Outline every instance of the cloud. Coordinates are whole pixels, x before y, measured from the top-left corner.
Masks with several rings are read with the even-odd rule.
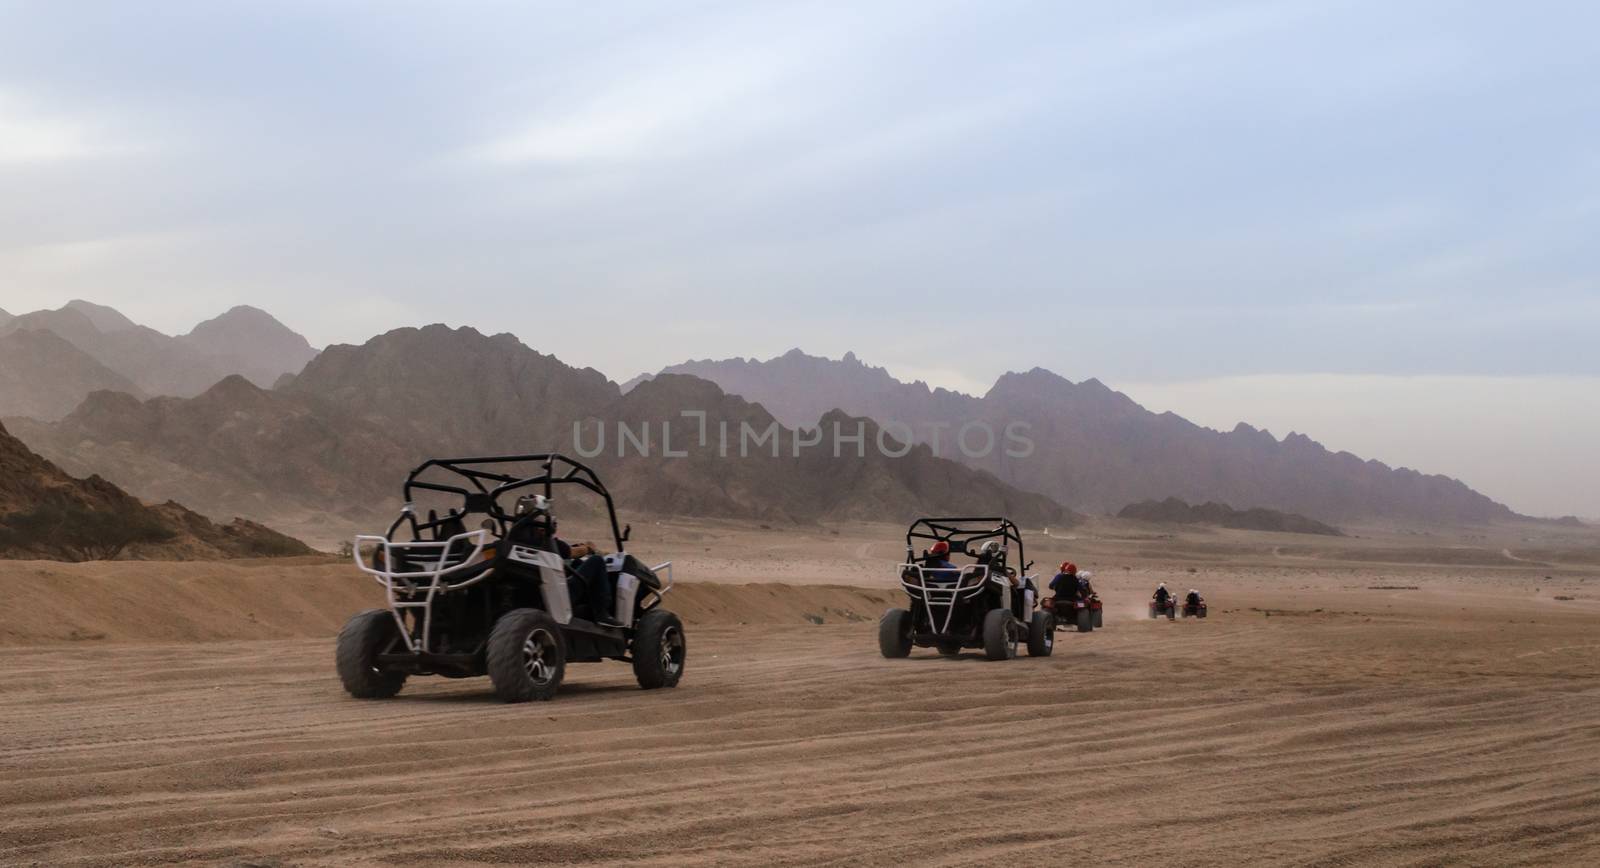
[[[88,159],[148,150],[149,143],[136,140],[106,117],[77,112],[43,108],[43,100],[29,97],[15,90],[0,89],[0,169]]]
[[[80,119],[44,113],[15,94],[0,90],[0,166],[60,161],[93,156],[104,152],[104,143],[97,142],[92,125]]]

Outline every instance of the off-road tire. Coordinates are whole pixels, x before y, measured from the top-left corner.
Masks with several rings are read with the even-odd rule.
[[[1102,628],[1103,624],[1103,609],[1091,609],[1093,626],[1096,630]]]
[[[905,609],[891,608],[885,612],[880,621],[878,636],[878,644],[883,657],[893,659],[908,657],[912,649],[911,626],[911,612]]]
[[[402,688],[408,676],[403,672],[383,672],[378,669],[375,658],[399,637],[399,628],[390,612],[383,609],[370,609],[353,616],[344,626],[338,636],[336,647],[336,669],[346,691],[353,697],[361,699],[380,699],[394,697]]]
[[[1198,610],[1196,617],[1203,619],[1207,617],[1207,611],[1204,607]]]
[[[991,610],[985,615],[982,632],[985,653],[987,658],[994,661],[1011,659],[1016,656],[1018,642],[1014,628],[1015,617],[1009,609],[997,608]]]
[[[1079,608],[1076,613],[1076,623],[1077,631],[1081,633],[1091,632],[1094,628],[1092,612],[1087,608]]]
[[[1032,616],[1029,628],[1028,647],[1029,657],[1049,657],[1053,650],[1054,635],[1056,627],[1054,615],[1044,611],[1035,611]]]
[[[686,660],[686,641],[681,620],[674,614],[666,610],[652,609],[639,620],[632,648],[632,663],[636,679],[642,689],[673,688],[680,682]]]
[[[560,626],[549,614],[541,610],[524,608],[512,610],[501,617],[493,627],[486,648],[487,668],[496,696],[506,703],[550,700],[555,696],[564,675],[565,645]]]

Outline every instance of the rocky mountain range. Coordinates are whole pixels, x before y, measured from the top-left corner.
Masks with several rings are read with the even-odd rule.
[[[1167,524],[1186,524],[1278,532],[1338,536],[1345,534],[1337,528],[1299,515],[1261,508],[1237,510],[1226,504],[1211,502],[1193,505],[1175,497],[1160,501],[1149,500],[1127,506],[1118,512],[1118,517],[1135,520]]]
[[[368,523],[392,508],[404,472],[426,457],[573,449],[575,423],[612,432],[612,442],[593,462],[630,488],[629,507],[652,512],[806,521],[974,509],[977,501],[1025,521],[1072,522],[1071,507],[1105,514],[1142,501],[1227,502],[1338,523],[1372,518],[1422,522],[1478,522],[1514,517],[1510,510],[1458,482],[1329,451],[1300,434],[1280,439],[1244,424],[1224,433],[1150,411],[1093,379],[1075,383],[1043,369],[1005,375],[982,397],[905,382],[850,355],[835,361],[795,351],[774,359],[694,360],[619,386],[594,369],[574,368],[512,337],[438,325],[401,329],[320,352],[263,311],[240,306],[175,338],[138,325],[113,309],[76,300],[56,310],[0,317],[0,417],[29,445],[73,474],[103,476],[150,501],[181,500],[212,516],[239,515],[301,527],[326,515]],[[682,439],[702,427],[773,428],[779,452],[729,462],[702,452],[680,457],[617,455],[620,427]],[[834,427],[861,432],[876,447],[843,461],[805,444]]]
[[[911,432],[916,440],[930,444],[938,454],[989,470],[1005,481],[1087,511],[1111,512],[1136,501],[1177,497],[1194,503],[1214,500],[1301,514],[1329,523],[1376,518],[1428,522],[1481,522],[1514,517],[1513,511],[1455,480],[1330,451],[1303,435],[1292,433],[1281,440],[1243,423],[1227,433],[1201,427],[1171,413],[1153,413],[1094,379],[1075,383],[1041,368],[1004,375],[981,397],[904,382],[849,355],[838,361],[794,351],[769,360],[740,359],[690,361],[664,370],[698,376],[766,407],[786,424],[804,425],[833,407]],[[956,441],[963,426],[972,424],[996,433],[1018,424],[1035,447],[1031,455],[1016,457],[999,448],[977,458],[965,454]]]
[[[207,559],[312,554],[304,544],[255,523],[239,519],[220,526],[172,501],[150,507],[101,477],[74,478],[28,449],[23,443],[0,426],[0,557],[81,560],[123,557],[165,559]]]
[[[75,299],[61,308],[0,318],[0,354],[6,369],[0,376],[0,416],[25,416],[46,421],[62,417],[95,389],[110,389],[138,396],[169,395],[184,397],[195,396],[228,375],[240,374],[267,388],[285,374],[298,371],[317,353],[307,341],[264,312],[248,306],[236,307],[175,338],[134,322],[114,309]],[[48,334],[60,340],[52,341],[38,337]],[[78,352],[69,352],[62,342]]]
[[[610,441],[591,460],[630,511],[804,521],[913,515],[923,511],[959,511],[979,506],[1064,526],[1073,514],[1046,496],[1019,491],[986,473],[935,456],[924,447],[892,460],[874,448],[836,462],[826,446],[794,448],[801,433],[777,424],[762,407],[727,395],[707,381],[681,376],[661,377],[625,395],[599,372],[571,367],[512,338],[437,325],[391,331],[359,346],[333,346],[276,389],[264,390],[240,376],[230,376],[196,397],[138,399],[123,393],[99,391],[59,422],[11,421],[21,437],[74,473],[99,473],[152,500],[180,496],[210,514],[240,514],[293,527],[309,515],[332,515],[353,522],[381,522],[398,506],[398,488],[408,470],[426,458],[576,450],[574,423],[609,432]],[[681,416],[683,409],[701,409],[708,430],[775,429],[749,456],[725,461],[707,446],[674,458],[664,453],[698,441],[699,420]],[[619,447],[620,425],[654,443],[647,453]],[[862,420],[864,436],[876,444],[876,427]],[[824,421],[856,424],[841,415]]]

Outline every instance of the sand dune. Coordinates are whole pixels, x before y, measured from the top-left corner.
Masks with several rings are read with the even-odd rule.
[[[370,604],[374,591],[338,563],[0,565],[0,588],[13,601],[0,650],[0,865],[461,865],[506,864],[716,865],[1227,864],[1591,864],[1600,858],[1600,689],[1596,689],[1600,575],[1510,563],[1495,572],[1272,557],[1272,537],[1234,536],[1237,567],[1150,558],[1114,540],[1083,540],[1111,606],[1105,631],[1061,635],[1054,658],[997,663],[921,653],[897,662],[876,655],[873,616],[893,594],[881,569],[896,547],[873,532],[812,540],[709,525],[660,549],[715,581],[684,581],[670,599],[690,625],[690,665],[681,688],[639,692],[623,664],[574,666],[556,702],[516,707],[494,703],[483,680],[416,679],[392,702],[348,700],[332,674],[330,634],[349,611]],[[1159,578],[1203,583],[1215,606],[1208,622],[1152,622],[1139,617],[1144,593]],[[774,549],[809,548],[823,576],[795,566],[783,584],[748,582]],[[858,588],[820,581],[849,563],[864,577]],[[71,630],[102,630],[104,639],[68,638]],[[1109,558],[1122,545],[1126,570]]]

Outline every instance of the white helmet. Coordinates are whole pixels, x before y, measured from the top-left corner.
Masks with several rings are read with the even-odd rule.
[[[991,540],[984,543],[980,549],[980,553],[990,555],[998,553],[1001,547],[999,541],[995,540]]]
[[[1166,585],[1163,583],[1159,583],[1158,585],[1158,589],[1165,589]]]
[[[1191,588],[1189,592],[1189,593],[1194,594],[1198,594],[1198,590],[1193,588]]]

